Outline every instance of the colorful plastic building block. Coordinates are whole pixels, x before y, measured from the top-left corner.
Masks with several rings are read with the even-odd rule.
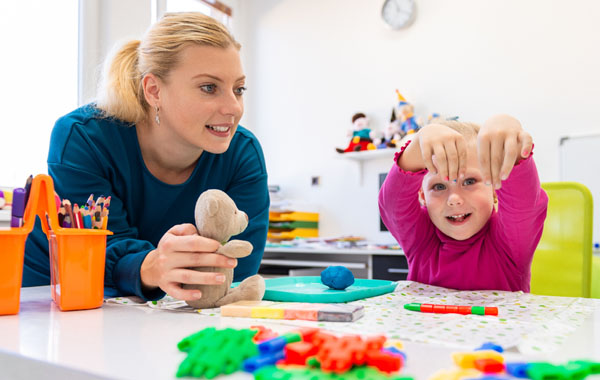
[[[176,376],[181,377],[187,376],[213,378],[221,374],[230,374],[240,369],[242,365],[243,360],[256,355],[258,352],[256,345],[252,340],[257,331],[246,329],[241,330],[229,329],[218,330],[214,328],[206,328],[197,333],[188,336],[178,343],[178,347],[181,351],[189,353],[179,366]]]
[[[528,367],[529,369],[530,364],[525,362],[508,362],[510,363],[506,363],[505,368],[506,366],[506,372],[515,377],[522,378],[526,378],[528,377],[527,372]]]
[[[301,341],[303,339],[299,333],[287,333],[277,337],[273,338],[269,340],[264,341],[258,344],[258,349],[261,354],[267,354],[282,351],[285,346],[289,343]]]
[[[485,342],[479,347],[475,349],[475,351],[482,350],[492,350],[496,351],[500,353],[503,353],[504,349],[499,345],[496,344],[492,342]]]
[[[482,372],[487,373],[498,373],[504,371],[505,367],[503,363],[491,358],[484,358],[480,359],[474,359],[474,368]]]
[[[468,368],[475,368],[475,361],[481,359],[492,359],[504,364],[504,357],[499,353],[493,350],[479,350],[481,351],[467,352],[461,352],[453,353],[452,356],[453,360],[457,366],[467,369]]]

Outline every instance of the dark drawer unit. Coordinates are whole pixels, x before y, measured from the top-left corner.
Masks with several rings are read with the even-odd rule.
[[[406,280],[408,273],[408,264],[405,256],[372,255],[372,279],[378,279],[389,280],[393,281]]]

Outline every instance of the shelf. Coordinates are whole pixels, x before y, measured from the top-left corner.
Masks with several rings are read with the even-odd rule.
[[[393,157],[396,152],[396,148],[387,148],[385,149],[370,150],[364,151],[343,153],[338,155],[339,157],[344,158],[351,159],[357,161],[363,161],[376,159],[389,157]]]
[[[396,148],[386,148],[384,149],[380,149],[363,151],[355,152],[350,152],[339,154],[338,153],[338,157],[352,160],[357,161],[359,165],[359,182],[362,186],[363,180],[363,162],[366,161],[378,159],[389,159],[390,165],[391,166],[393,156],[397,152]]]

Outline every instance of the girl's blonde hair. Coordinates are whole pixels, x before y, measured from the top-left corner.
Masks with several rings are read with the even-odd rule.
[[[149,105],[145,99],[142,84],[143,77],[150,72],[165,82],[169,73],[179,62],[181,51],[191,44],[224,48],[232,46],[239,50],[241,46],[221,23],[210,17],[198,12],[187,12],[183,13],[168,13],[150,28],[146,33],[142,41],[134,40],[123,45],[105,63],[102,78],[100,82],[96,104],[105,117],[113,117],[134,124],[148,119]]]
[[[477,137],[480,127],[479,125],[471,122],[462,122],[455,120],[446,120],[444,119],[436,118],[431,120],[430,124],[440,124],[448,127],[456,131],[465,137],[466,140],[470,140]]]

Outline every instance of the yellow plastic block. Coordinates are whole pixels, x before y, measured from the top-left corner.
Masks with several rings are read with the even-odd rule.
[[[251,318],[259,318],[280,319],[284,319],[284,309],[280,308],[272,307],[253,307],[251,310]]]
[[[297,237],[318,237],[318,229],[313,229],[297,228],[290,231],[280,231],[282,232],[274,231],[269,231],[267,237],[271,239],[293,239]]]
[[[384,345],[386,347],[393,347],[398,349],[401,350],[403,349],[403,343],[399,340],[394,339],[390,339],[386,341]]]
[[[452,369],[446,369],[440,370],[433,374],[428,380],[456,380],[474,378],[478,378],[482,376],[481,372],[472,368],[471,369],[456,368]]]
[[[271,211],[269,214],[269,221],[301,221],[314,222],[318,222],[319,218],[319,213],[303,212],[296,212],[292,211],[282,212],[277,212]]]
[[[452,354],[453,361],[460,367],[466,369],[475,368],[474,361],[480,359],[492,359],[504,364],[504,358],[501,354],[496,351],[492,350],[480,350],[482,351],[464,352],[457,352]]]

